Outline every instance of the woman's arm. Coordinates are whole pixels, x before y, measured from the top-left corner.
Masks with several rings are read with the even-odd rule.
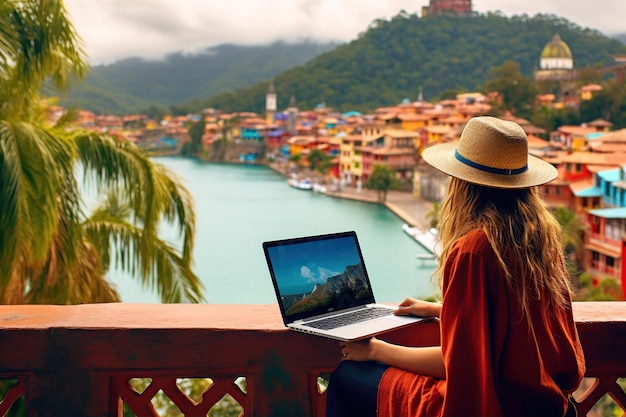
[[[442,351],[440,346],[427,347],[408,347],[392,344],[375,338],[371,338],[366,340],[351,343],[341,342],[340,345],[344,360],[367,361],[369,360],[378,361],[397,368],[416,373],[441,379],[445,379],[445,366],[443,360]]]

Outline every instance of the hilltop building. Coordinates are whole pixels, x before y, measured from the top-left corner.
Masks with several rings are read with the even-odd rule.
[[[422,8],[422,16],[433,15],[443,15],[447,14],[460,15],[468,15],[472,13],[472,4],[471,0],[430,0],[429,6]]]
[[[574,64],[573,55],[568,45],[562,40],[558,34],[555,34],[551,41],[546,44],[540,56],[540,65],[539,69],[535,71],[535,79],[539,81],[544,80],[569,80],[573,78],[574,68]]]
[[[553,94],[555,100],[562,105],[577,106],[580,100],[576,91],[576,87],[575,82],[579,76],[578,72],[574,67],[574,58],[570,48],[561,38],[558,34],[555,34],[551,40],[545,45],[540,56],[539,68],[535,70],[534,75],[535,80],[544,86],[542,88],[544,93]]]

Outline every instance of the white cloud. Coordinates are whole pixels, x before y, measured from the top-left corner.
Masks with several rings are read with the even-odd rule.
[[[301,276],[305,278],[306,278],[307,282],[317,282],[317,278],[311,269],[307,266],[302,266],[300,269]]]
[[[325,282],[330,278],[339,274],[338,272],[335,272],[325,268],[319,266],[318,270],[319,272],[320,282]]]
[[[308,283],[313,283],[322,284],[326,282],[328,278],[329,278],[339,274],[331,270],[323,267],[317,266],[317,272],[314,272],[312,269],[305,265],[300,267],[300,275],[306,279]]]
[[[421,7],[428,4],[427,0],[230,0],[64,0],[79,35],[83,38],[91,62],[95,64],[106,63],[130,56],[138,56],[155,59],[176,51],[193,52],[224,43],[251,44],[264,44],[279,40],[294,41],[309,39],[324,41],[350,41],[366,30],[369,24],[378,18],[387,19],[402,11],[421,14]],[[473,0],[474,10],[481,12],[501,10],[505,15],[547,13],[564,17],[581,26],[594,28],[610,34],[626,32],[622,19],[626,14],[626,2],[619,0],[528,0]]]

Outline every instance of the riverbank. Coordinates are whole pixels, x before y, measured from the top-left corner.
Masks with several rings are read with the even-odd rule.
[[[409,192],[405,192],[390,190],[387,195],[385,206],[406,223],[424,232],[430,230],[428,215],[433,209],[433,203],[416,197]],[[331,197],[348,199],[379,204],[376,191],[363,188],[359,189],[351,186],[345,186],[339,191],[327,191],[325,194]],[[285,176],[284,171],[280,165],[268,164],[270,168],[282,175]]]
[[[432,211],[433,203],[418,198],[407,192],[389,190],[384,205],[406,223],[424,232],[429,229],[428,213]],[[343,187],[341,191],[335,192],[327,192],[326,194],[332,197],[349,199],[379,204],[376,191],[365,189],[358,190],[354,187]]]

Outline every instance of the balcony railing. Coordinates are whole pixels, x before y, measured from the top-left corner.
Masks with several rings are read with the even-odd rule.
[[[70,306],[0,306],[0,379],[13,385],[0,401],[0,416],[4,416],[14,403],[24,403],[26,417],[121,417],[124,404],[138,416],[158,416],[158,406],[154,404],[155,395],[165,395],[187,416],[206,416],[209,409],[227,394],[240,404],[245,416],[323,416],[325,399],[318,385],[318,377],[333,369],[339,362],[338,342],[285,330],[276,305],[161,305],[120,303]],[[574,311],[587,362],[588,389],[577,396],[579,415],[586,415],[596,402],[608,394],[621,409],[626,411],[626,395],[616,381],[626,376],[626,303],[616,302],[575,303]],[[389,340],[418,346],[438,344],[438,323],[431,320],[384,336]],[[181,379],[210,378],[213,384],[199,398],[191,399],[178,387]],[[140,393],[132,387],[131,381],[144,377],[150,384]],[[244,389],[235,382],[245,377]]]

